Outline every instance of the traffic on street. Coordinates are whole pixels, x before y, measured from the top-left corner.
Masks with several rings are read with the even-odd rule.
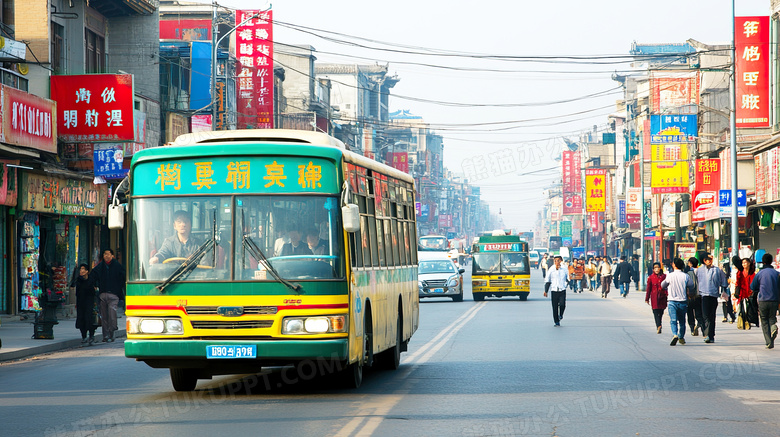
[[[472,300],[469,273],[465,275],[464,302],[453,302],[449,297],[427,299],[421,303],[420,327],[396,371],[367,370],[363,384],[357,389],[340,388],[334,377],[337,365],[302,362],[294,367],[268,369],[260,374],[225,376],[199,382],[195,391],[178,393],[173,390],[166,372],[125,358],[121,342],[72,349],[0,364],[0,408],[4,434],[17,436],[152,435],[188,436],[229,432],[239,435],[353,436],[438,435],[467,436],[568,436],[707,434],[775,435],[780,426],[773,408],[780,397],[775,381],[780,375],[780,367],[771,352],[763,348],[760,330],[741,331],[731,324],[719,325],[719,342],[711,346],[694,337],[683,347],[669,348],[667,335],[656,335],[652,313],[639,292],[623,298],[602,299],[595,291],[568,295],[566,315],[559,328],[554,327],[548,299],[543,298],[541,270],[533,269],[531,293],[526,302],[514,297]],[[28,415],[33,407],[42,414]]]

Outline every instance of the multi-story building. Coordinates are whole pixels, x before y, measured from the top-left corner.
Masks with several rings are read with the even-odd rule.
[[[0,265],[0,314],[39,309],[42,298],[51,289],[51,298],[75,302],[75,296],[68,296],[67,280],[74,267],[81,263],[93,264],[99,260],[102,248],[113,248],[121,261],[124,256],[123,240],[117,231],[109,232],[104,224],[110,184],[115,186],[122,176],[121,167],[128,162],[115,157],[129,155],[142,148],[159,146],[161,141],[159,75],[149,73],[157,70],[159,18],[156,3],[145,0],[91,0],[51,1],[33,0],[2,2],[2,30],[6,46],[0,50],[7,106],[1,112],[17,119],[4,135],[0,197],[0,224],[0,246],[7,255]],[[111,156],[117,172],[111,174],[98,172],[97,158]],[[97,176],[109,182],[94,184]],[[82,76],[97,73],[104,76]]]
[[[315,65],[315,74],[318,79],[330,80],[331,86],[331,105],[334,111],[334,135],[343,141],[350,149],[358,151],[368,157],[373,158],[380,152],[380,147],[385,144],[380,138],[389,121],[389,101],[390,90],[399,82],[399,77],[388,75],[388,66],[348,64],[336,64],[325,63]]]

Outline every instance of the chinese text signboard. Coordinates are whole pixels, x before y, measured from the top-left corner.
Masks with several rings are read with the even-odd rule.
[[[105,216],[107,208],[107,185],[95,185],[91,182],[71,179],[62,179],[54,177],[23,172],[20,185],[21,201],[19,206],[22,210],[56,214],[88,216]]]
[[[656,113],[686,105],[699,103],[699,76],[697,71],[687,72],[668,72],[653,72],[650,79],[652,91],[652,111]]]
[[[585,169],[585,176],[586,200],[586,208],[588,212],[605,212],[606,208],[606,179],[607,169]]]
[[[674,115],[670,116],[651,116],[651,186],[653,194],[676,193],[688,193],[689,187],[688,143],[694,141],[697,134],[697,117],[693,115]]]
[[[572,235],[572,222],[570,221],[561,221],[559,227],[560,225],[559,233],[561,237],[571,237]]]
[[[692,221],[699,222],[717,218],[719,215],[718,196],[720,188],[720,159],[696,159],[695,178],[695,186],[692,195],[693,199],[692,212]]]
[[[232,158],[222,157],[165,161],[145,163],[136,166],[133,179],[134,183],[133,192],[139,195],[160,195],[245,193],[298,193],[302,192],[323,193],[339,193],[336,176],[335,165],[330,161],[314,158],[266,157],[247,157]]]
[[[572,151],[563,151],[562,156],[563,208],[563,215],[582,214],[581,175],[580,177],[581,167],[580,154]]]
[[[720,217],[728,219],[732,218],[733,209],[732,194],[731,190],[720,190],[719,195],[719,203]],[[746,190],[737,190],[737,207],[738,217],[746,217],[746,207],[747,201]]]
[[[752,17],[735,17],[736,78],[736,127],[742,128],[769,127],[770,95],[769,91],[770,57],[770,21],[768,16],[756,16]]]
[[[0,84],[0,91],[2,103],[2,110],[0,114],[2,121],[0,132],[0,142],[32,148],[43,151],[53,153],[57,153],[57,114],[55,102]]]
[[[236,13],[236,25],[258,13],[260,15],[237,28],[236,47],[238,61],[237,74],[237,99],[238,129],[255,128],[273,128],[273,95],[274,89],[272,15],[272,11],[241,10]]]
[[[134,124],[134,96],[132,75],[124,74],[91,74],[89,75],[51,76],[51,98],[57,102],[57,135],[63,142],[104,142],[135,141]]]
[[[644,226],[647,230],[647,228],[652,228],[652,202],[648,200],[649,201],[645,201],[643,218],[644,222]]]
[[[618,215],[617,226],[621,228],[627,227],[628,224],[626,216],[626,200],[618,200]]]
[[[776,148],[774,148],[755,155],[754,159],[755,165],[755,173],[756,203],[759,205],[780,200],[780,173],[780,151]]]
[[[94,150],[93,155],[94,171],[94,175],[103,177],[106,179],[120,179],[125,177],[128,173],[128,169],[122,169],[123,163],[124,153],[122,149],[110,149],[108,150]]]
[[[179,19],[175,20],[161,20],[159,23],[160,40],[207,41],[211,40],[211,30],[212,22],[210,19],[196,20]]]
[[[409,173],[408,155],[407,152],[388,152],[388,161],[391,162],[391,166],[405,173]]]

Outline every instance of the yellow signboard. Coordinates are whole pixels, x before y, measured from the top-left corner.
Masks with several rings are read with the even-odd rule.
[[[606,197],[607,193],[606,184],[606,169],[585,169],[585,176],[586,200],[586,212],[605,212],[606,208]]]
[[[688,143],[661,143],[651,145],[652,160],[651,167],[651,185],[653,194],[674,193],[688,193],[690,188],[689,178],[688,147]]]

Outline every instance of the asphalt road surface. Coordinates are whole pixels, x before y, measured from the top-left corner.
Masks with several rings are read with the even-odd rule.
[[[121,342],[54,353],[0,365],[0,436],[189,436],[212,435],[311,436],[553,436],[780,435],[780,367],[779,350],[765,350],[760,330],[738,331],[736,325],[718,324],[715,344],[704,344],[701,337],[687,336],[688,344],[670,347],[668,316],[664,317],[663,334],[656,334],[651,310],[633,289],[628,298],[600,299],[600,293],[567,294],[567,310],[561,327],[553,327],[550,301],[542,297],[541,271],[533,270],[531,295],[526,303],[512,298],[473,302],[467,285],[464,303],[439,298],[421,301],[420,329],[414,335],[398,371],[368,371],[360,388],[352,391],[333,384],[329,370],[310,363],[295,368],[277,369],[258,375],[225,376],[199,382],[196,392],[174,393],[166,370],[153,369],[124,357]]]

